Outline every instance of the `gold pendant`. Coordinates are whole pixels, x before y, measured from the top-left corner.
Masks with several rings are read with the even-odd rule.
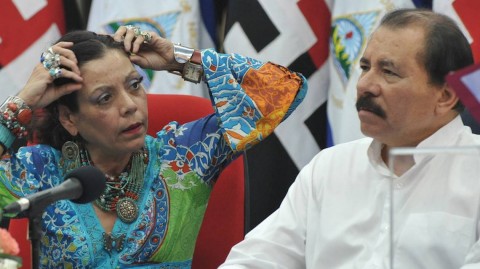
[[[121,199],[117,202],[116,206],[116,210],[117,214],[121,221],[125,223],[131,223],[137,219],[139,212],[138,207],[133,199],[126,197]]]

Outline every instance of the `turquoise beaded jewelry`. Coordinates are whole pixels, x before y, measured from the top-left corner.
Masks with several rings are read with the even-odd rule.
[[[125,170],[120,175],[116,177],[106,174],[106,188],[99,198],[95,200],[95,204],[101,209],[108,212],[115,212],[121,221],[125,223],[131,223],[138,218],[139,210],[136,201],[138,200],[144,181],[143,176],[144,178],[145,167],[148,162],[148,155],[144,149],[133,154]],[[93,165],[93,163],[85,150],[80,150],[81,159],[86,158],[88,164]],[[85,163],[83,159],[81,163]]]
[[[118,176],[113,176],[106,174],[106,186],[105,190],[95,202],[98,207],[104,211],[109,212],[115,212],[121,221],[125,223],[131,223],[137,219],[139,214],[139,210],[136,202],[138,199],[143,186],[144,178],[145,168],[148,163],[148,154],[147,150],[143,149],[132,154],[132,156],[124,171]],[[62,157],[69,162],[64,163],[67,167],[67,171],[82,166],[94,165],[94,164],[84,146],[73,141],[66,141],[62,147]]]
[[[13,143],[15,139],[15,137],[7,127],[2,124],[0,124],[0,145],[3,147],[4,151],[4,152],[9,148],[10,148]]]

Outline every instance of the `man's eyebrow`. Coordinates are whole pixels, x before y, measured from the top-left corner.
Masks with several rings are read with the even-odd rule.
[[[395,63],[391,60],[385,59],[383,59],[379,61],[379,65],[382,67],[387,67],[396,68],[396,67]]]

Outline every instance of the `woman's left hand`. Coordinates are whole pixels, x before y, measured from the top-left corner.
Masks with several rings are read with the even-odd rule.
[[[115,33],[113,37],[116,41],[123,41],[124,43],[125,51],[130,52],[130,60],[141,67],[144,68],[156,70],[181,70],[181,65],[175,61],[173,51],[173,43],[168,40],[161,37],[156,33],[143,31],[139,28],[134,26],[121,26]]]

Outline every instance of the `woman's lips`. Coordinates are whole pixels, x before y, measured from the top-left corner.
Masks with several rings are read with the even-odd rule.
[[[122,132],[125,133],[135,133],[139,131],[141,129],[142,125],[141,123],[136,123],[131,125]]]

